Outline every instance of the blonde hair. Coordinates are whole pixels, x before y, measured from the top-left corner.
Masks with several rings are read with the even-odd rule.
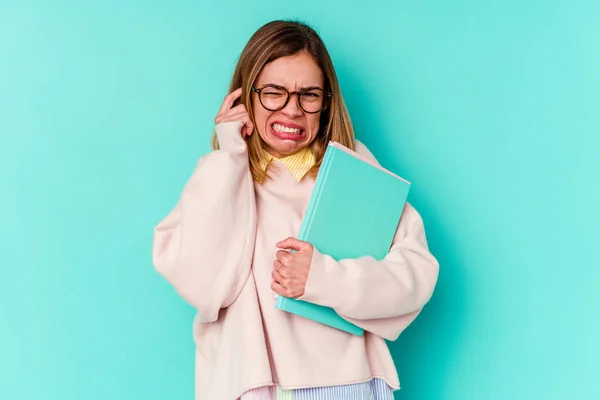
[[[252,35],[242,52],[236,65],[230,85],[229,93],[241,87],[242,91],[241,98],[233,105],[244,104],[255,127],[253,134],[247,137],[247,141],[250,170],[255,180],[261,182],[268,177],[261,167],[261,160],[264,154],[264,144],[256,130],[256,123],[252,108],[251,88],[265,65],[281,57],[292,56],[304,51],[311,55],[324,74],[324,89],[332,94],[328,106],[321,112],[319,133],[310,145],[316,161],[314,166],[309,173],[313,178],[317,174],[329,141],[335,141],[349,148],[354,150],[354,132],[350,117],[344,102],[331,58],[322,40],[316,31],[304,23],[293,21],[277,20],[265,24]],[[217,137],[213,134],[211,141],[213,150],[220,149]]]

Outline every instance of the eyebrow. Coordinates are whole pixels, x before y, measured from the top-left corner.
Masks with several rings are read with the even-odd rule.
[[[318,86],[309,86],[307,87],[302,87],[297,90],[302,91],[304,91],[317,89],[324,90],[322,87]],[[279,88],[289,90],[283,86],[273,83],[265,83],[265,84],[261,86],[273,86]]]

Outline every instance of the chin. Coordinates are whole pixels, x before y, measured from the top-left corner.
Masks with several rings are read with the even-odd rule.
[[[310,144],[310,138],[308,132],[304,129],[299,129],[282,132],[274,129],[272,124],[268,129],[268,138],[267,143],[272,150],[282,155],[288,155],[297,152],[301,150]]]
[[[277,153],[282,156],[285,156],[293,154],[301,150],[306,147],[309,143],[297,142],[291,142],[278,140],[274,140],[269,142],[268,144],[272,151]]]

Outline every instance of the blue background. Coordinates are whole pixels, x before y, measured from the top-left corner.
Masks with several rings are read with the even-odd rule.
[[[249,36],[270,19],[296,17],[316,26],[331,52],[359,139],[367,144],[382,163],[414,183],[409,199],[424,218],[431,248],[442,265],[436,295],[414,324],[391,346],[403,386],[397,398],[412,400],[600,399],[600,313],[598,249],[600,189],[597,176],[600,171],[600,2],[590,0],[476,1],[305,1],[301,2],[99,1],[0,1],[0,398],[10,400],[191,399],[193,395],[192,311],[155,272],[151,263],[152,228],[173,206],[198,157],[208,151],[214,117],[227,90],[235,62]]]

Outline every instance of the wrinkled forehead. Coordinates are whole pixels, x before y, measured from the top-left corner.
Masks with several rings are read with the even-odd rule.
[[[291,91],[309,87],[318,87],[322,88],[324,84],[324,77],[323,73],[313,57],[305,53],[301,53],[293,56],[279,58],[266,65],[261,72],[256,80],[255,85],[262,86],[269,84],[273,84],[284,87]]]

